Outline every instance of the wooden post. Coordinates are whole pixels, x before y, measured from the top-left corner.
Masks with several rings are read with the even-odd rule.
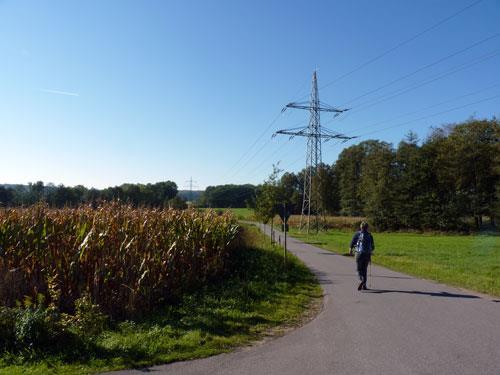
[[[271,244],[274,244],[275,242],[274,224],[274,216],[271,220]]]
[[[283,211],[284,225],[284,264],[286,267],[287,245],[287,223],[286,208],[286,204],[284,201],[283,206],[284,213]]]

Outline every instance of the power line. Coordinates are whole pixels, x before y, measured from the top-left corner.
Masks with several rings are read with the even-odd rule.
[[[384,102],[402,95],[419,88],[428,84],[447,77],[453,74],[488,60],[500,54],[500,49],[497,49],[470,61],[466,63],[445,71],[445,73],[440,74],[431,78],[418,83],[410,85],[374,99],[372,99],[364,103],[361,103],[359,107],[355,107],[350,113],[352,115],[378,104]]]
[[[300,161],[303,160],[303,156],[300,156],[300,157],[296,159],[296,160],[292,162],[287,165],[288,169],[290,169],[290,167],[296,164]]]
[[[252,175],[259,170],[262,166],[276,155],[279,151],[283,150],[284,147],[290,144],[290,142],[288,141],[286,141],[279,147],[275,149],[271,155],[267,156],[263,159],[259,165],[249,172],[249,175]]]
[[[407,39],[399,43],[393,47],[370,59],[348,72],[342,75],[320,87],[320,89],[324,89],[341,80],[360,70],[365,67],[379,60],[383,57],[407,44],[434,29],[454,18],[482,2],[482,0],[478,0],[450,15],[441,20],[429,27]],[[305,97],[308,95],[304,95],[300,99]]]
[[[409,43],[428,32],[434,29],[480,3],[483,0],[478,0],[461,9],[411,37],[399,43],[393,47],[374,57],[365,62],[348,72],[327,83],[321,87],[321,89],[325,88],[342,79],[350,75],[396,50]],[[405,76],[401,77],[382,87],[371,91],[353,99],[351,101],[358,99],[388,86],[411,75],[415,74],[420,71],[454,56],[483,42],[499,35],[498,34],[494,36],[486,39],[446,57]],[[281,114],[278,114],[271,122],[261,135],[257,138],[247,150],[236,162],[229,170],[230,171],[234,169],[245,157],[247,157],[253,148],[276,122],[280,118]],[[245,166],[270,142],[267,142],[243,165]],[[237,174],[244,167],[242,167],[235,173]],[[393,98],[391,97],[382,100],[384,101]],[[299,93],[302,89],[302,86],[299,90]],[[398,95],[405,93],[406,91],[399,94]],[[307,97],[305,95],[300,98]],[[379,102],[369,105],[371,106]],[[334,133],[329,134],[333,135]]]
[[[421,109],[403,114],[390,119],[377,122],[365,127],[352,130],[347,134],[354,134],[358,131],[361,130],[385,123],[393,121],[399,118],[422,112],[429,109],[457,100],[483,92],[500,86],[500,82],[481,89],[449,99],[445,101],[421,108]],[[401,123],[388,127],[380,129],[360,135],[359,138],[394,128],[406,125],[410,123],[438,116],[442,114],[450,112],[487,101],[496,99],[496,98],[500,97],[500,94],[494,96],[456,107],[428,115]],[[303,157],[300,157],[291,163],[284,166],[285,169],[290,169],[290,167],[300,161]],[[337,141],[332,146],[338,145],[342,141]]]
[[[423,112],[429,109],[441,106],[448,103],[484,92],[500,86],[500,83],[496,83],[496,84],[488,86],[488,87],[461,95],[455,97],[435,104],[421,108],[418,110],[410,112],[394,117],[390,119],[379,121],[370,125],[355,129],[351,131],[353,133],[385,123],[393,121],[397,119],[419,113]]]
[[[249,174],[253,174],[257,171],[263,166],[266,161],[268,161],[281,150],[282,150],[284,146],[292,144],[289,139],[283,144],[271,155],[267,158],[263,160],[263,162],[253,171]],[[297,152],[297,148],[293,148],[291,149],[285,150],[285,152],[281,153],[279,157],[275,158],[276,159],[278,163],[283,161],[287,159],[289,155],[293,154],[294,156]],[[299,160],[303,160],[304,158],[302,154],[297,161]]]
[[[269,124],[265,129],[250,146],[244,153],[230,168],[225,175],[226,176],[231,173],[232,170],[247,156],[248,156],[254,147],[275,124],[283,114],[283,111],[280,111],[276,116]],[[299,89],[295,95],[296,95],[301,91],[302,91],[307,82],[306,80],[305,84],[302,84]],[[259,153],[255,153],[253,157],[251,159],[257,154]],[[238,172],[236,174],[240,172],[238,170]],[[240,170],[242,169],[241,167]],[[233,176],[235,175],[234,173]]]
[[[483,0],[478,0],[461,9],[411,37],[399,43],[395,46],[372,58],[348,72],[320,87],[321,89],[325,88],[342,79],[352,74],[370,64],[380,59],[390,53],[409,43],[428,32],[434,29],[480,3]],[[267,132],[276,122],[280,118],[280,113],[271,122],[261,135],[257,138],[247,150],[236,162],[230,169],[228,173],[236,167],[244,158],[248,156],[251,151]],[[375,92],[396,82],[417,73],[422,70],[454,56],[483,42],[492,38],[490,37],[473,45],[435,62],[412,73],[406,76],[398,78],[398,79],[380,88],[373,90],[371,93]],[[351,101],[367,95],[370,93],[365,93],[359,97],[352,99]],[[259,153],[258,152],[253,155],[250,160]],[[298,92],[302,90],[303,86],[302,85]],[[305,95],[300,98],[306,97],[308,95]],[[262,146],[260,150],[264,148]]]
[[[296,159],[290,163],[284,165],[284,169],[291,169],[291,167],[298,163],[301,160],[303,160],[303,156],[300,156],[300,157]],[[342,140],[338,140],[329,146],[332,147],[333,147],[340,144],[344,142]]]
[[[359,135],[358,137],[363,137],[380,132],[394,128],[406,125],[413,122],[419,121],[438,116],[442,114],[448,113],[454,111],[474,105],[484,102],[496,99],[496,98],[500,98],[500,94],[484,99],[463,105],[459,106],[432,114],[398,124],[388,127]]]
[[[270,138],[258,149],[257,149],[255,153],[248,159],[246,161],[243,165],[232,174],[231,175],[230,177],[233,177],[239,174],[255,157],[270,143],[271,143],[272,139]]]
[[[303,84],[301,85],[299,90],[297,90],[297,92],[293,95],[290,97],[294,98],[296,97],[306,88],[309,81],[310,80],[304,80]],[[307,94],[306,95],[307,97]]]
[[[482,44],[488,41],[500,36],[500,33],[498,33],[485,38],[480,40],[462,49],[458,50],[435,61],[431,63],[425,65],[412,72],[399,77],[389,82],[374,89],[370,90],[347,101],[341,105],[344,106],[354,101],[381,90],[407,78],[408,78],[422,71],[431,67],[439,64],[447,60]]]
[[[259,155],[262,150],[271,142],[272,138],[269,138],[266,142],[266,143],[261,146],[249,159],[247,159],[245,163],[233,173],[230,177],[233,177],[237,175],[258,155]],[[294,125],[296,126],[304,123],[307,121],[301,121],[296,124]],[[273,155],[275,154],[274,152]]]
[[[250,152],[251,152],[253,148],[263,137],[272,127],[278,120],[282,115],[281,111],[269,124],[265,129],[250,146],[247,150],[231,167],[226,174],[226,177]]]
[[[362,134],[357,137],[361,138],[373,134],[409,124],[415,122],[438,116],[447,113],[454,111],[484,102],[500,98],[500,94],[498,94],[493,96],[455,107],[411,120],[407,121],[391,126],[380,129],[370,132]],[[378,124],[392,121],[398,118],[417,113],[446,103],[455,100],[480,93],[493,88],[500,86],[500,83],[497,83],[486,88],[458,96],[449,100],[429,106],[417,111],[411,112],[398,116],[394,118],[373,124],[368,127]],[[289,164],[284,165],[285,169],[290,169],[291,166],[299,162],[303,157],[301,156]],[[340,139],[331,146],[337,145],[341,143]],[[348,134],[352,134],[358,130],[363,129],[361,128],[348,133]]]

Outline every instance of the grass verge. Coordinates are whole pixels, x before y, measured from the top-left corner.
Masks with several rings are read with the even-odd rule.
[[[298,324],[311,305],[322,296],[321,289],[315,278],[305,266],[292,256],[287,259],[287,272],[284,272],[281,249],[269,245],[269,240],[254,227],[248,226],[244,229],[245,246],[234,254],[229,273],[223,280],[203,287],[187,295],[176,305],[170,305],[140,320],[122,322],[86,343],[84,347],[69,347],[64,352],[35,352],[27,350],[20,354],[3,353],[0,357],[0,374],[45,374],[49,373],[66,374],[85,374],[127,368],[135,368],[176,361],[203,357],[229,351],[238,346],[244,345],[260,339],[284,325]]]
[[[373,233],[376,246],[376,250],[372,259],[374,263],[399,271],[416,276],[500,297],[500,280],[498,276],[500,269],[500,236],[490,235],[447,235],[396,233]],[[307,235],[299,232],[295,229],[291,229],[291,234],[302,241],[342,254],[347,253],[353,233],[340,231],[330,231]]]
[[[209,208],[217,212],[224,212],[228,211],[232,213],[238,220],[252,221],[255,220],[254,210],[250,208]],[[205,210],[208,208],[201,208],[201,210]]]

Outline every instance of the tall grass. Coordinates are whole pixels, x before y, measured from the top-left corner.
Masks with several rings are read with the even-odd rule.
[[[179,296],[184,291],[224,272],[225,261],[235,244],[239,228],[231,214],[218,215],[212,211],[199,212],[192,210],[182,211],[141,208],[137,209],[117,203],[109,203],[95,209],[87,206],[74,209],[50,209],[42,205],[25,208],[0,210],[0,302],[5,306],[12,306],[27,296],[34,299],[43,294],[46,302],[65,312],[73,312],[75,300],[86,294],[109,316],[119,318],[149,311],[159,304]]]
[[[359,228],[359,224],[367,218],[363,217],[337,216],[322,216],[318,218],[321,229],[331,229],[348,230],[350,231]],[[301,215],[291,215],[288,219],[288,223],[291,227],[300,228],[301,220]],[[311,216],[310,226],[315,228],[315,218]],[[276,219],[278,223],[280,220],[278,216],[274,219]],[[304,222],[308,218],[304,217]]]

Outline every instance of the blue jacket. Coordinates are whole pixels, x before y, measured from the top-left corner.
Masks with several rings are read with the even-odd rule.
[[[356,248],[356,252],[361,253],[372,253],[375,249],[373,237],[369,232],[358,231],[354,235],[351,241],[350,248]]]

